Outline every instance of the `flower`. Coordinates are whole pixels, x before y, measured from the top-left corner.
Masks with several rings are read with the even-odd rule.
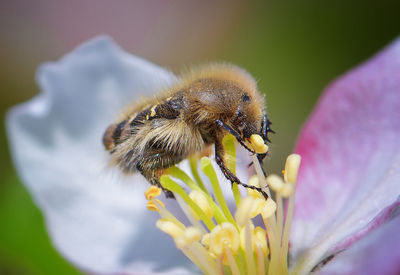
[[[201,170],[210,179],[211,187],[206,188],[201,179],[193,180],[184,172],[176,167],[170,167],[160,180],[163,187],[173,193],[178,203],[190,222],[188,226],[175,217],[156,197],[161,194],[161,189],[154,186],[150,187],[145,195],[148,200],[148,210],[159,211],[161,218],[155,225],[173,238],[177,247],[200,268],[204,274],[221,274],[222,269],[227,274],[288,274],[287,256],[290,228],[293,212],[294,192],[301,159],[300,155],[292,154],[287,158],[285,166],[284,179],[276,175],[270,175],[265,179],[257,157],[252,155],[257,173],[248,181],[249,185],[263,190],[248,188],[247,195],[239,192],[237,185],[227,192],[223,193],[210,159],[206,157],[201,158],[200,163]],[[230,135],[226,135],[223,140],[226,151],[227,164],[234,174],[236,157],[234,137]],[[266,148],[263,139],[254,137],[251,145],[254,150],[260,149],[266,154]],[[234,201],[236,207],[235,214],[228,206],[225,199],[230,197],[228,193],[233,193]],[[170,177],[180,179],[190,191],[186,191]],[[287,199],[288,205],[284,220],[283,199]],[[197,166],[191,166],[192,173],[198,175]],[[257,218],[262,220],[262,225],[257,222]],[[266,180],[269,187],[265,187]],[[196,159],[195,155],[190,159]],[[267,200],[264,195],[268,194]]]
[[[148,213],[143,195],[148,186],[139,174],[127,178],[106,172],[107,155],[102,147],[101,139],[104,129],[114,120],[115,112],[142,95],[150,94],[175,81],[174,74],[124,52],[108,38],[101,37],[84,44],[58,62],[42,65],[37,78],[43,92],[30,101],[12,109],[7,118],[8,134],[14,161],[21,178],[44,213],[50,236],[60,252],[80,268],[101,274],[126,273],[188,274],[199,272],[175,247],[175,243],[154,226],[158,218],[156,213]],[[290,243],[290,273],[305,274],[313,270],[322,274],[397,274],[400,268],[398,264],[400,257],[396,244],[400,242],[396,229],[400,227],[399,207],[400,181],[400,39],[372,59],[345,75],[328,87],[299,137],[295,152],[303,157],[299,174]],[[168,200],[165,207],[174,213],[179,213],[174,201]]]

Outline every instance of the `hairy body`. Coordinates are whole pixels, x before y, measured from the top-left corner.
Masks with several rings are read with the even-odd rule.
[[[249,187],[242,182],[226,168],[223,158],[224,154],[222,139],[227,133],[233,134],[241,145],[254,153],[246,144],[252,135],[256,134],[261,136],[266,144],[268,140],[267,133],[271,131],[269,127],[270,123],[266,116],[264,99],[259,93],[254,79],[245,71],[233,65],[222,64],[206,66],[190,72],[182,76],[177,84],[156,96],[134,105],[119,122],[112,125],[105,132],[103,142],[107,150],[111,151],[111,160],[113,164],[118,165],[125,173],[140,172],[152,184],[160,185],[158,171],[169,167],[212,144],[215,144],[216,160],[225,176],[231,181]],[[264,158],[266,154],[258,154],[260,161]],[[172,194],[166,192],[167,196]]]

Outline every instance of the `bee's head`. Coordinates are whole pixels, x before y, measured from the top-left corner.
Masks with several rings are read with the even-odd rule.
[[[263,100],[258,100],[251,95],[247,93],[243,93],[240,98],[239,103],[233,116],[230,122],[234,129],[239,132],[244,139],[248,139],[254,134],[258,134],[262,136],[262,125],[264,104]]]
[[[267,149],[267,142],[269,142],[267,135],[271,130],[269,127],[270,123],[265,113],[264,106],[264,102],[263,98],[256,97],[256,95],[250,95],[247,93],[242,93],[239,103],[233,116],[230,122],[232,127],[241,137],[236,137],[241,144],[247,144],[258,154],[264,154]]]

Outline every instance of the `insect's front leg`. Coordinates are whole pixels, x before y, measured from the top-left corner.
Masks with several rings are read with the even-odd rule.
[[[218,126],[225,130],[234,136],[239,143],[247,150],[252,153],[255,153],[254,150],[250,149],[246,144],[244,140],[238,132],[233,129],[228,125],[219,119],[218,118],[215,122]]]
[[[220,143],[217,138],[217,140],[215,144],[215,155],[216,161],[221,170],[226,178],[230,181],[232,185],[235,183],[247,188],[251,189],[256,190],[261,193],[264,197],[266,199],[268,199],[268,194],[258,187],[249,185],[241,182],[226,166],[224,162],[223,155],[224,157],[224,149],[222,143]]]
[[[271,142],[268,137],[268,133],[270,132],[272,133],[276,133],[270,127],[271,123],[272,124],[270,120],[268,119],[267,114],[265,114],[263,115],[262,126],[262,130],[261,130],[264,141]]]

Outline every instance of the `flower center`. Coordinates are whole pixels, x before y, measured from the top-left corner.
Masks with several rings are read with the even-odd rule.
[[[229,208],[225,199],[230,194],[224,194],[221,188],[215,171],[208,157],[201,157],[200,162],[200,168],[210,181],[211,188],[206,188],[201,180],[197,166],[200,157],[195,156],[190,159],[190,164],[194,180],[176,166],[169,168],[166,174],[159,178],[162,186],[174,193],[177,202],[190,222],[190,225],[186,225],[169,212],[161,201],[155,198],[161,194],[161,189],[152,185],[145,194],[149,210],[158,211],[161,217],[156,224],[159,229],[168,234],[173,238],[177,247],[205,274],[289,274],[287,259],[289,236],[294,204],[294,191],[301,159],[299,155],[292,154],[287,157],[283,178],[276,175],[270,175],[265,179],[259,163],[254,154],[253,161],[257,174],[251,177],[248,184],[262,188],[270,197],[266,200],[260,192],[248,188],[246,194],[240,193],[237,185],[233,185],[232,189],[236,210]],[[235,173],[236,157],[234,138],[228,134],[223,141],[225,148],[227,165],[231,171]],[[252,137],[253,148],[257,151],[263,151],[268,148],[259,144],[258,137]],[[179,179],[191,190],[188,192],[172,178]],[[263,220],[257,224],[255,219]]]

